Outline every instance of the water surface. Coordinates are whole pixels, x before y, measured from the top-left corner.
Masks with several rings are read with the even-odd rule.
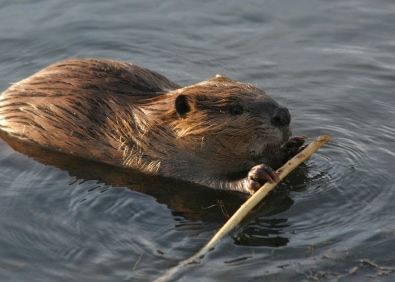
[[[395,126],[395,4],[391,1],[244,1],[125,1],[9,1],[0,3],[0,87],[2,91],[15,82],[54,62],[71,57],[95,57],[128,61],[157,71],[182,85],[189,85],[221,73],[262,88],[291,111],[294,134],[315,137],[322,134],[332,135],[332,141],[321,149],[284,181],[242,226],[224,238],[204,260],[180,273],[180,281],[391,281],[395,278],[395,212],[393,205],[395,198]],[[191,256],[203,246],[246,198],[241,195],[208,190],[186,183],[147,177],[116,168],[38,150],[14,147],[0,140],[0,281],[152,281],[181,260]]]

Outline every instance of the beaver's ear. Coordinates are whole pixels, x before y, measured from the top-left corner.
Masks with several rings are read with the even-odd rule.
[[[179,95],[175,100],[175,108],[178,115],[183,116],[189,112],[191,111],[191,107],[189,99],[189,96],[185,95]]]

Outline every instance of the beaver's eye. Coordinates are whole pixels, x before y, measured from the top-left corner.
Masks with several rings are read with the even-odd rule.
[[[242,114],[244,110],[243,107],[239,106],[233,106],[231,107],[230,107],[229,111],[231,115],[240,115]]]

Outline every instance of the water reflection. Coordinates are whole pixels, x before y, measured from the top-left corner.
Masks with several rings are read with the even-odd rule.
[[[126,187],[134,191],[152,196],[160,203],[165,204],[171,211],[176,220],[181,218],[175,226],[176,230],[195,230],[196,234],[205,231],[206,226],[200,222],[210,222],[215,225],[209,228],[219,228],[244,202],[248,196],[242,193],[217,190],[185,182],[159,177],[148,176],[132,170],[115,167],[53,151],[49,151],[37,146],[25,143],[9,137],[1,132],[1,137],[15,150],[31,157],[45,165],[51,165],[66,171],[72,176],[77,176],[76,182],[94,180],[116,187]],[[286,226],[287,218],[276,218],[275,215],[290,208],[293,204],[293,200],[289,196],[290,190],[304,190],[306,179],[306,165],[296,170],[293,175],[292,182],[286,181],[280,184],[278,188],[261,202],[259,206],[252,211],[241,224],[239,230],[232,236],[236,244],[252,246],[284,246],[290,241],[281,231]],[[89,193],[99,188],[103,190],[103,186],[98,184],[89,187]],[[78,202],[84,202],[87,198],[82,198]],[[107,185],[104,190],[108,189]]]

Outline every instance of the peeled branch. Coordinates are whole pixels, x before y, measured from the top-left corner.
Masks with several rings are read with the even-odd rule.
[[[212,250],[217,242],[227,234],[240,223],[243,219],[263,198],[267,196],[269,192],[275,188],[278,183],[282,180],[293,170],[308,158],[331,138],[327,135],[323,135],[318,137],[309,144],[299,153],[289,160],[280,168],[276,171],[278,175],[278,180],[274,182],[267,182],[262,186],[243,204],[203,248],[190,258],[182,261],[176,266],[170,269],[162,276],[155,281],[159,282],[168,280],[181,269],[189,264],[193,264],[198,263],[199,260],[203,258],[208,251]]]

